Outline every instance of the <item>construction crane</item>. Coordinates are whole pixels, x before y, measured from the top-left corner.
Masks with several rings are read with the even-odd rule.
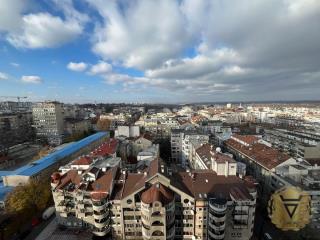
[[[29,97],[24,96],[20,97],[22,96],[0,96],[0,98],[15,98],[19,101],[17,102],[20,102],[20,99],[25,99]]]

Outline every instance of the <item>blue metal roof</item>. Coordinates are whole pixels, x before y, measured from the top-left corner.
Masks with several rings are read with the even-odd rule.
[[[9,172],[3,172],[2,175],[15,175],[32,176],[47,168],[55,163],[61,159],[62,159],[78,151],[82,148],[103,137],[108,135],[108,133],[106,132],[99,132],[95,134],[94,134],[83,139],[77,142],[69,144],[69,145],[46,156],[34,162],[17,169],[9,174],[7,173]]]
[[[6,186],[6,187],[2,185],[1,187],[0,185],[0,201],[4,201],[6,196],[7,196],[7,194],[11,192],[14,188],[15,187]]]

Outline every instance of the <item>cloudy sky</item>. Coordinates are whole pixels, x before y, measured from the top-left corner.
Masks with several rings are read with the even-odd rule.
[[[228,101],[297,100],[320,100],[320,0],[138,0],[0,0],[0,96],[28,96],[30,100],[58,100],[68,102],[181,102]]]

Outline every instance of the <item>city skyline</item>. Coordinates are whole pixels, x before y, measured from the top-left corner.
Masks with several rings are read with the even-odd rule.
[[[274,1],[261,1],[253,3],[248,1],[194,1],[190,0],[178,1],[104,1],[94,0],[80,1],[64,0],[40,1],[2,0],[0,7],[0,96],[28,96],[29,101],[55,100],[74,103],[99,102],[129,102],[164,103],[277,101],[319,100],[318,94],[320,85],[319,60],[320,34],[318,30],[320,3],[314,0]]]

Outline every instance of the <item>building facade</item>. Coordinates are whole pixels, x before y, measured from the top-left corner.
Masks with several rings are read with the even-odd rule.
[[[49,144],[54,145],[60,145],[63,140],[64,127],[63,114],[63,109],[61,103],[55,102],[42,102],[34,105],[32,111],[33,115],[34,125],[36,129],[37,137],[47,139]]]
[[[89,229],[98,236],[112,235],[112,239],[126,239],[143,240],[156,239],[160,240],[175,239],[250,239],[253,231],[257,191],[253,182],[243,180],[235,176],[220,176],[211,170],[201,170],[189,172],[175,172],[158,159],[154,159],[145,171],[138,173],[130,173],[117,167],[106,169],[91,168],[83,171],[71,170],[63,174],[55,172],[52,176],[52,190],[59,224],[74,228],[85,227]]]
[[[209,141],[209,136],[200,132],[192,130],[176,129],[172,129],[171,132],[171,158],[174,163],[176,163],[180,164],[184,167],[189,167],[189,164],[192,157],[193,151],[194,146],[198,146],[202,144],[210,142]]]

